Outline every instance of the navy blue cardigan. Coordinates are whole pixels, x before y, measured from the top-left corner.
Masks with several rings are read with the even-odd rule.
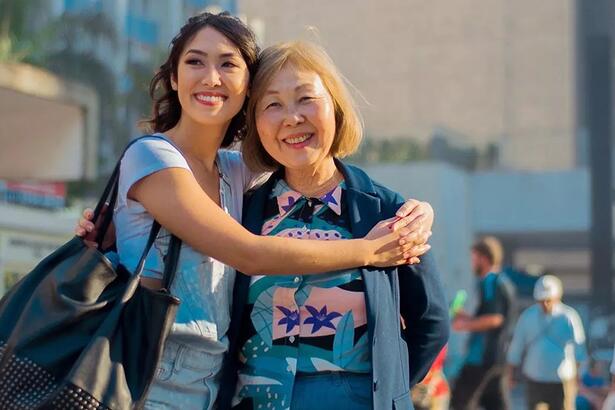
[[[369,337],[371,343],[373,390],[373,408],[377,410],[392,409],[413,409],[409,394],[409,389],[423,378],[437,355],[447,342],[449,333],[449,322],[447,304],[441,281],[432,256],[430,252],[421,257],[421,264],[387,269],[371,267],[362,267],[362,277],[365,286]],[[367,174],[359,168],[336,161],[337,166],[344,176],[347,189],[346,198],[353,237],[364,237],[379,220],[392,217],[405,201],[401,196],[371,180]],[[239,338],[250,281],[249,276],[238,273],[234,287],[233,308],[229,331],[230,347],[222,377],[218,405],[220,409],[228,409],[237,381]],[[277,172],[244,202],[243,225],[253,233],[260,234],[264,216],[264,207],[272,189],[283,173]],[[404,331],[400,325],[400,313],[404,319],[406,326]]]

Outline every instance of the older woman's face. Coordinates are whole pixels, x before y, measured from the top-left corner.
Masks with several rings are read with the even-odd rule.
[[[256,103],[256,125],[260,139],[265,149],[274,159],[287,168],[304,170],[318,167],[329,155],[335,136],[335,126],[334,105],[331,97],[318,74],[312,71],[298,70],[287,64],[274,76],[261,99]]]

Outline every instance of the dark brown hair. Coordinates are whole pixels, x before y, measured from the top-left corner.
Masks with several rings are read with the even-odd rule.
[[[205,12],[189,18],[185,24],[171,42],[169,55],[150,82],[149,92],[153,102],[152,117],[142,123],[149,132],[165,132],[177,124],[181,116],[182,109],[177,92],[172,88],[171,79],[177,76],[178,65],[181,54],[189,41],[202,29],[208,26],[217,30],[237,46],[248,68],[251,80],[255,72],[259,50],[254,33],[240,20],[227,12],[216,14]],[[245,136],[246,121],[244,112],[247,105],[247,97],[242,109],[232,118],[221,146],[228,147]]]

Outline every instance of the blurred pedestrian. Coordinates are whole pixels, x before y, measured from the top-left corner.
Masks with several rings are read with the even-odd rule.
[[[613,357],[612,362],[610,367],[611,379],[612,379],[611,386],[611,390],[603,406],[603,410],[615,410],[615,345],[613,351]]]
[[[505,352],[510,336],[510,331],[515,314],[514,287],[507,278],[499,273],[504,252],[500,243],[495,237],[485,237],[472,246],[472,264],[474,273],[479,279],[478,288],[479,302],[476,312],[472,316],[461,310],[455,315],[452,326],[454,331],[466,331],[471,333],[468,345],[468,352],[454,387],[451,398],[451,405],[456,410],[477,409],[479,405],[486,409],[505,410],[509,408],[507,389],[507,384],[504,379],[505,375]]]
[[[450,389],[444,371],[444,364],[447,352],[447,347],[444,347],[438,355],[428,373],[421,382],[412,388],[412,400],[416,410],[446,410],[449,408],[450,394]]]
[[[546,275],[537,280],[534,290],[534,298],[537,302],[523,312],[516,326],[507,359],[511,378],[516,367],[520,366],[526,385],[526,398],[528,409],[537,409],[540,403],[545,403],[550,410],[574,410],[577,385],[579,363],[586,361],[585,336],[582,324],[577,311],[561,302],[562,292],[562,284],[558,277]]]
[[[586,367],[579,379],[578,393],[576,399],[576,406],[577,410],[600,410],[609,392],[609,387],[610,381],[606,376],[604,362],[590,358]]]

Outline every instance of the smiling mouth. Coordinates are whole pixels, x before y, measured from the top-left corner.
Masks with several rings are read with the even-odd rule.
[[[308,141],[312,138],[314,134],[312,133],[304,133],[306,134],[298,135],[294,136],[283,139],[284,142],[291,145],[297,145],[302,144]]]
[[[227,98],[227,97],[220,95],[213,95],[195,94],[195,98],[200,102],[207,105],[215,105],[223,103]]]

